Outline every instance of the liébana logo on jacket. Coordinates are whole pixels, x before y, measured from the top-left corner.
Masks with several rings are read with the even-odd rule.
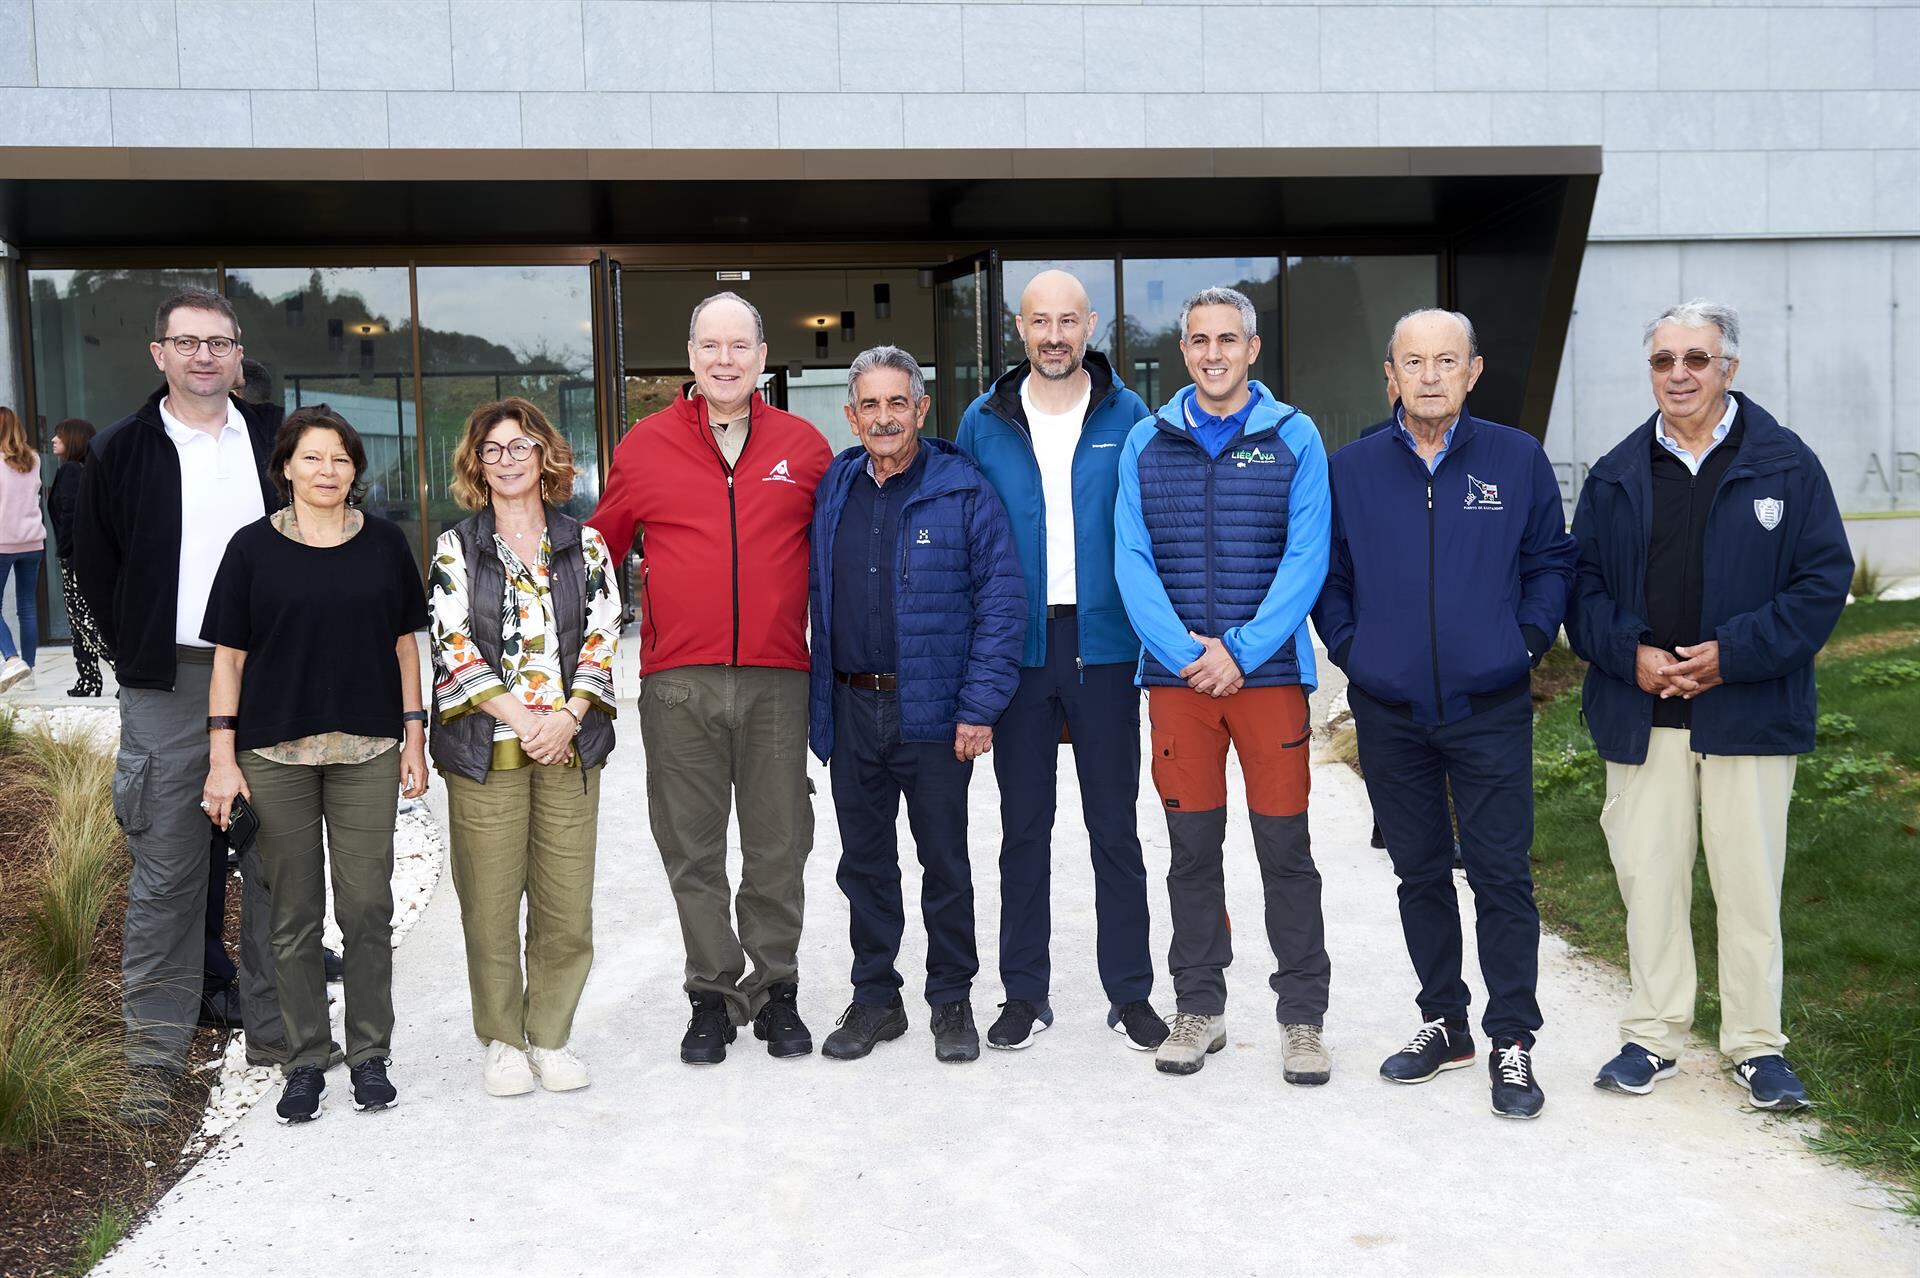
[[[1237,468],[1244,468],[1249,464],[1271,464],[1277,461],[1275,453],[1256,446],[1237,450],[1230,454],[1230,459],[1234,461]]]
[[[1497,484],[1482,480],[1469,473],[1467,477],[1468,484],[1463,508],[1470,510],[1504,510]]]

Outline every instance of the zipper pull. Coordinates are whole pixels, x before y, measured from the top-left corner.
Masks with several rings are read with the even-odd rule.
[[[727,485],[730,491],[734,488],[734,476],[730,471],[727,476]]]
[[[1430,512],[1433,508],[1433,488],[1431,475],[1429,475],[1427,482],[1427,498],[1426,502],[1427,508]]]

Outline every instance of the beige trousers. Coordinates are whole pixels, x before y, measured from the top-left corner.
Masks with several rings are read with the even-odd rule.
[[[1692,753],[1688,730],[1656,727],[1652,730],[1645,764],[1607,764],[1607,796],[1600,816],[1626,910],[1632,994],[1621,1027],[1621,1038],[1668,1058],[1679,1058],[1694,1017],[1697,977],[1691,926],[1693,869],[1699,844],[1703,841],[1717,914],[1722,1050],[1733,1061],[1780,1053],[1786,1042],[1780,1019],[1783,961],[1780,909],[1788,810],[1797,763],[1796,756],[1711,756]]]

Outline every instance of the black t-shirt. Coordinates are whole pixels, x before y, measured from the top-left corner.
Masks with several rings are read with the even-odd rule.
[[[1647,604],[1648,644],[1673,652],[1713,637],[1702,633],[1704,590],[1704,538],[1708,513],[1720,484],[1742,444],[1744,421],[1737,415],[1729,434],[1700,461],[1698,476],[1656,439],[1651,442],[1653,507],[1645,589]],[[1656,701],[1653,726],[1680,728],[1690,727],[1691,700],[1675,697]]]
[[[404,737],[402,691],[395,641],[427,625],[427,607],[418,569],[403,533],[393,523],[368,515],[360,532],[337,547],[317,547],[291,541],[264,518],[241,529],[230,541],[212,587],[200,637],[245,652],[235,748],[253,750],[329,731],[395,739]]]

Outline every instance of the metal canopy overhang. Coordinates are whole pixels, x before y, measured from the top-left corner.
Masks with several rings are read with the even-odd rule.
[[[0,237],[33,256],[85,248],[439,246],[1007,241],[1016,240],[1450,237],[1598,176],[1598,148],[936,152],[329,152],[0,148]]]

